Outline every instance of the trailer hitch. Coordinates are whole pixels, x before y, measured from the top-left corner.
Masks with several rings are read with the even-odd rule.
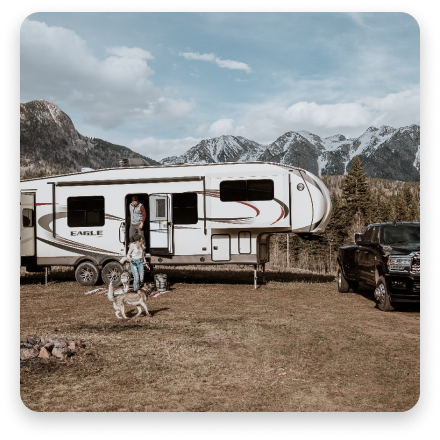
[[[318,241],[321,243],[327,243],[334,242],[332,241],[334,240],[329,237],[322,236],[309,233],[298,233],[295,235],[298,235],[301,239],[309,241]]]

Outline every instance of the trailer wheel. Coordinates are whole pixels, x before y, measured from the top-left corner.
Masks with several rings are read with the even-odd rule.
[[[104,283],[108,285],[112,282],[114,287],[120,286],[122,284],[121,279],[121,275],[124,271],[123,267],[119,262],[115,261],[111,261],[104,266],[102,270],[102,278]]]
[[[91,262],[84,262],[79,264],[75,271],[75,278],[81,285],[88,286],[96,285],[98,281],[99,277],[99,270],[96,265]]]
[[[375,298],[377,302],[377,307],[382,311],[393,311],[394,307],[391,305],[390,296],[388,290],[386,281],[384,277],[380,276],[378,280],[376,289],[374,293]]]

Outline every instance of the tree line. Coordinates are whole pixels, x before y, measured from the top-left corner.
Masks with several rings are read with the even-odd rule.
[[[340,246],[354,241],[354,232],[363,232],[368,224],[378,222],[407,221],[420,221],[420,182],[404,182],[373,178],[368,178],[363,170],[361,160],[357,156],[353,159],[352,166],[344,176],[321,176],[330,192],[333,207],[331,219],[323,235],[331,239],[329,243],[322,243],[315,241],[306,241],[293,234],[276,234],[271,237],[271,260],[269,267],[280,268],[292,267],[322,273],[336,273],[337,267],[337,253]]]

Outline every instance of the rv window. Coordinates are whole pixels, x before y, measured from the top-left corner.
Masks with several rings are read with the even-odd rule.
[[[166,199],[164,198],[160,198],[156,199],[156,217],[159,218],[165,218],[166,216]]]
[[[248,180],[247,183],[247,191],[248,201],[257,201],[272,200],[274,197],[274,186],[272,180]]]
[[[257,201],[272,200],[274,197],[274,186],[272,180],[266,179],[268,180],[254,180],[226,181],[220,182],[220,200],[225,202],[234,201]]]
[[[105,217],[104,206],[104,197],[100,196],[93,196],[91,197],[69,197],[67,200],[67,222],[69,227],[84,227],[103,226],[105,222],[104,217]]]
[[[246,181],[242,180],[240,181],[222,181],[220,184],[220,200],[225,202],[230,201],[236,201],[247,200],[246,189],[247,188]]]
[[[177,225],[196,224],[198,221],[197,193],[179,193],[177,194],[173,194],[173,223]]]
[[[23,227],[33,227],[33,210],[28,208],[24,208],[22,211],[22,217]]]

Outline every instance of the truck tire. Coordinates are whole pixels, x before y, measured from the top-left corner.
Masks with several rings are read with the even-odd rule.
[[[342,293],[345,293],[349,292],[350,286],[350,285],[344,276],[341,269],[339,267],[337,276],[338,284],[338,291]]]
[[[102,277],[103,281],[106,285],[110,285],[110,282],[112,282],[114,287],[120,286],[122,284],[121,279],[121,275],[124,271],[124,269],[120,263],[116,261],[110,261],[103,267],[102,272]]]
[[[393,311],[394,307],[391,304],[390,297],[387,286],[385,278],[383,276],[379,276],[375,292],[375,298],[377,302],[377,307],[382,311]]]
[[[87,261],[79,264],[75,271],[75,277],[78,283],[84,286],[91,286],[95,285],[98,281],[100,275],[99,270],[96,265],[91,262]]]

